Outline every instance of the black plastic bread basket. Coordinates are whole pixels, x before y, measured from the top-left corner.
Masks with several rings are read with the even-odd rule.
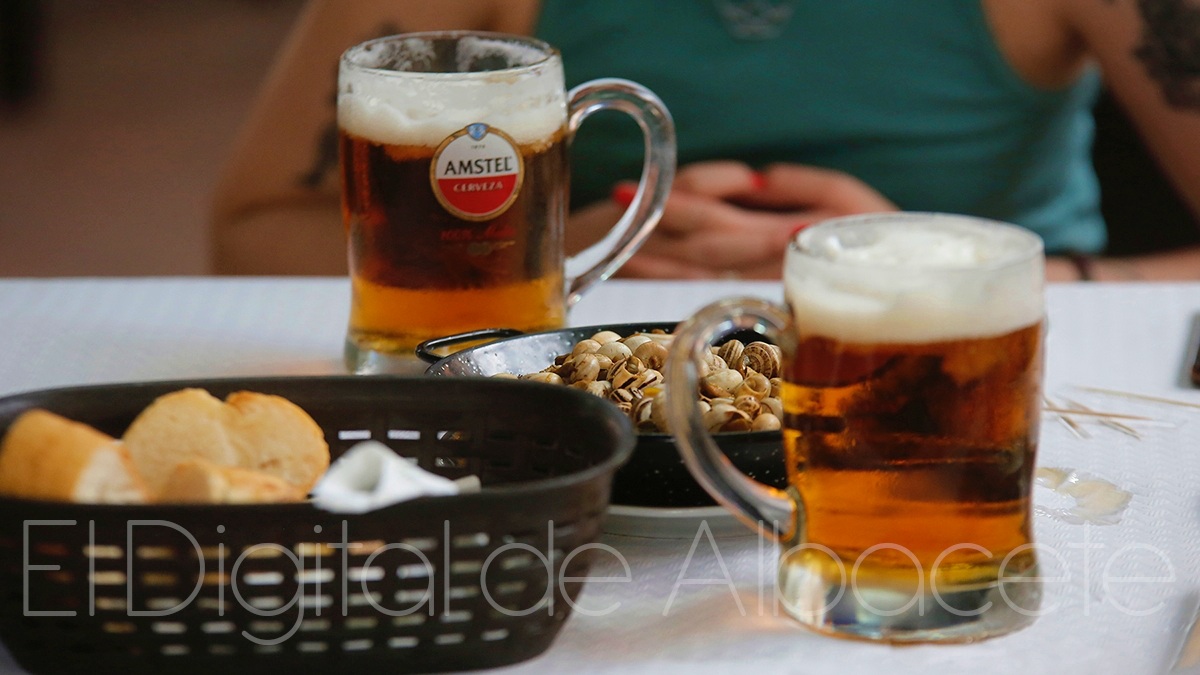
[[[582,586],[609,499],[612,474],[630,455],[635,438],[627,420],[613,407],[588,394],[560,387],[496,379],[347,377],[177,381],[50,390],[0,398],[0,430],[26,409],[40,406],[119,437],[135,414],[161,394],[195,385],[221,397],[238,389],[280,394],[300,405],[323,427],[334,458],[361,439],[377,439],[427,469],[452,478],[477,474],[484,485],[479,493],[417,499],[365,514],[330,514],[308,504],[105,506],[0,499],[0,637],[20,666],[34,672],[427,672],[495,667],[525,660],[546,650],[569,615]]]

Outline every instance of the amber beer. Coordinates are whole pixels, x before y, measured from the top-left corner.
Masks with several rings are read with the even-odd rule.
[[[1002,594],[993,591],[1005,581],[1036,576],[1030,501],[1041,409],[1043,307],[1040,241],[1017,228],[952,216],[912,215],[884,217],[872,228],[870,218],[852,220],[844,232],[832,227],[799,235],[785,274],[785,297],[795,325],[796,346],[784,378],[784,436],[790,483],[804,496],[804,545],[782,557],[780,579],[785,594],[816,579],[857,596],[855,602],[886,617],[902,608],[910,620],[935,625],[945,616],[973,617],[998,602],[1010,603],[1007,621],[1020,621],[1038,610],[1036,587],[1015,582]]]
[[[567,195],[567,111],[561,61],[546,45],[502,36],[446,33],[396,36],[362,44],[344,54],[339,75],[338,117],[343,202],[352,296],[347,341],[347,364],[358,373],[419,369],[413,350],[423,340],[484,328],[513,328],[527,331],[560,327],[565,321],[563,226]]]
[[[438,31],[395,35],[361,43],[344,52],[339,63],[337,108],[344,223],[348,246],[351,304],[345,351],[346,366],[355,373],[420,372],[426,367],[414,351],[421,341],[484,329],[517,329],[525,332],[562,327],[570,306],[635,254],[660,219],[675,171],[675,137],[672,117],[659,98],[637,83],[618,78],[597,78],[565,90],[562,57],[555,47],[532,37],[478,31]],[[567,146],[584,119],[601,110],[616,110],[635,118],[647,149],[637,196],[603,239],[584,252],[591,262],[571,270],[564,246],[569,176]]]
[[[1016,226],[950,214],[890,213],[837,218],[807,228],[791,242],[784,265],[784,307],[749,297],[706,306],[679,328],[667,365],[667,395],[689,378],[689,359],[729,325],[766,326],[766,334],[783,346],[783,442],[790,489],[785,493],[760,490],[730,468],[711,439],[695,430],[693,405],[668,397],[668,413],[680,451],[692,472],[721,503],[781,545],[777,595],[783,608],[812,630],[844,637],[902,642],[970,641],[1006,633],[1029,624],[1039,611],[1041,595],[1030,499],[1041,407],[1044,260],[1040,238]]]
[[[444,207],[430,182],[437,145],[398,145],[374,141],[342,129],[340,135],[343,172],[343,218],[347,228],[352,295],[349,340],[365,348],[383,352],[411,352],[420,341],[483,327],[510,327],[528,331],[560,327],[565,319],[562,242],[551,222],[563,216],[567,160],[560,130],[532,143],[515,145],[523,168],[523,184],[510,205],[495,217],[471,220]],[[491,187],[485,180],[473,184]]]
[[[807,498],[807,540],[831,550],[837,556],[799,554],[794,564],[843,565],[848,570],[858,564],[856,583],[891,584],[912,589],[919,583],[948,589],[995,580],[1000,572],[1019,577],[1033,566],[1029,497],[1036,447],[1040,406],[1041,322],[998,334],[914,343],[857,343],[819,336],[802,338],[784,384],[786,452],[790,479]]]

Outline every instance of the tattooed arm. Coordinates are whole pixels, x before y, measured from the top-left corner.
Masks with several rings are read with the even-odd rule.
[[[1148,147],[1200,225],[1200,0],[1059,0],[1063,17],[1083,52],[1100,65],[1106,84],[1127,112]],[[1200,247],[1159,254],[1101,261],[1095,271],[1099,279],[1139,278],[1144,279],[1200,279]],[[1144,227],[1153,228],[1154,222],[1147,222]]]
[[[345,274],[346,250],[339,206],[335,112],[337,62],[342,51],[363,40],[404,31],[451,29],[455,28],[525,32],[532,28],[535,8],[532,3],[499,0],[310,0],[282,49],[253,108],[216,188],[212,221],[212,271],[219,274]]]

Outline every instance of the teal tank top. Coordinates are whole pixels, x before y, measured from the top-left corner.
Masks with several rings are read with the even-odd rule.
[[[1048,252],[1099,252],[1105,244],[1105,229],[1099,208],[1099,190],[1090,160],[1092,133],[1091,107],[1099,89],[1099,75],[1092,70],[1066,89],[1046,91],[1027,85],[1005,60],[993,39],[978,0],[795,0],[793,14],[777,38],[755,41],[734,39],[722,23],[714,0],[544,0],[536,35],[562,50],[568,87],[597,77],[622,77],[642,83],[662,98],[676,122],[680,164],[709,159],[738,159],[756,167],[775,162],[796,162],[840,170],[860,178],[906,210],[964,213],[1016,223],[1042,235]],[[601,112],[586,120],[572,145],[572,205],[579,206],[607,197],[616,180],[638,178],[644,148],[636,124],[618,112]]]

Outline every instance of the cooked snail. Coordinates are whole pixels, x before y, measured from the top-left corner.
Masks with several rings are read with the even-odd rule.
[[[539,372],[519,375],[523,379],[573,386],[612,402],[630,417],[639,432],[651,433],[669,432],[661,398],[665,388],[662,371],[672,336],[662,332],[638,333],[623,338],[613,331],[602,331],[575,344],[570,353],[556,357],[553,365]],[[782,352],[777,346],[757,341],[745,344],[737,340],[729,340],[721,345],[712,347],[698,366],[697,404],[705,427],[714,432],[779,430],[783,413],[780,395]]]

